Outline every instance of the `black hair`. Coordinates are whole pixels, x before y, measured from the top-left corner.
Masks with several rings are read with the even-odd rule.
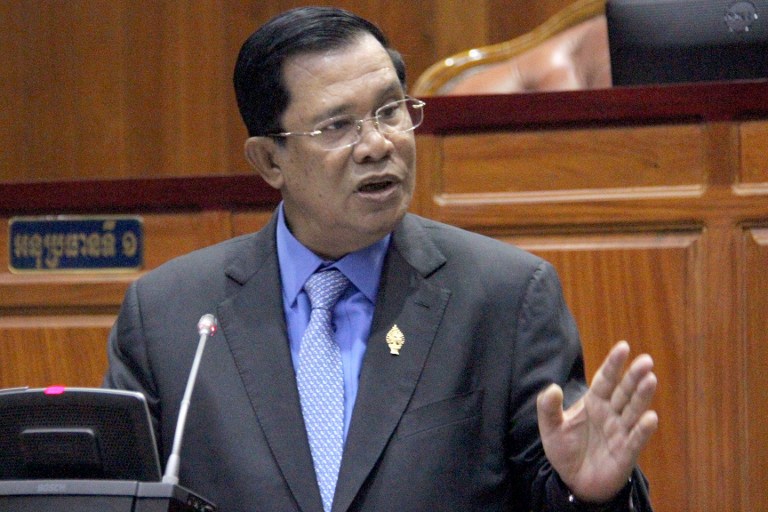
[[[401,55],[389,46],[387,38],[376,25],[352,13],[341,9],[326,7],[304,7],[287,11],[273,18],[251,35],[241,47],[235,67],[233,80],[239,110],[250,136],[262,136],[283,131],[279,120],[290,103],[290,94],[283,80],[283,66],[287,59],[297,55],[337,49],[353,42],[362,34],[370,34],[378,40],[389,54],[401,84],[405,90],[405,66]]]

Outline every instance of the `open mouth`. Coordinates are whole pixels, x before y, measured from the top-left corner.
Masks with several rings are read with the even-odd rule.
[[[382,191],[387,189],[393,186],[394,182],[390,180],[365,184],[359,187],[358,191],[364,193],[373,193]]]

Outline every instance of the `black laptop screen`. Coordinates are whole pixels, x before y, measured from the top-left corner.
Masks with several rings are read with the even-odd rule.
[[[134,392],[84,388],[49,388],[39,389],[0,390],[0,480],[51,479],[94,479],[159,481],[161,476],[159,460],[147,405],[143,395]]]
[[[627,85],[767,78],[768,74],[768,0],[736,1],[728,0],[608,0],[606,6],[613,85]]]

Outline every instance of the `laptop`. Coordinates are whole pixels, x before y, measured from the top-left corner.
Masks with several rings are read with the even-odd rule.
[[[0,390],[0,480],[53,479],[91,479],[159,482],[161,478],[159,459],[147,404],[143,395],[135,392],[102,389],[49,387],[37,389],[24,388]]]
[[[606,7],[613,86],[768,78],[768,0],[607,0]]]

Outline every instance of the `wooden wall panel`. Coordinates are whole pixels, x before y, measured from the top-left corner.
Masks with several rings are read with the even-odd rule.
[[[688,510],[714,511],[727,510],[761,511],[768,508],[762,484],[766,479],[768,446],[766,426],[766,315],[768,288],[764,270],[768,261],[766,145],[766,105],[741,105],[728,115],[716,111],[717,99],[689,96],[696,92],[682,87],[628,91],[630,115],[616,104],[624,90],[556,95],[512,95],[500,97],[429,98],[432,109],[441,111],[418,137],[419,165],[416,205],[421,214],[520,245],[550,260],[561,274],[565,295],[581,330],[588,372],[592,374],[610,345],[625,337],[637,352],[647,351],[655,358],[660,384],[654,406],[660,415],[660,428],[639,461],[651,480],[652,496],[657,512]],[[735,84],[723,84],[722,92],[737,102],[743,97]],[[679,108],[690,101],[710,107]],[[623,124],[613,119],[632,119]]]
[[[232,237],[231,212],[213,210],[201,212],[164,214],[149,214],[143,216],[146,242],[144,268],[148,270],[154,268],[170,259],[187,253],[225,240]]]
[[[140,271],[113,274],[81,273],[10,274],[0,271],[0,328],[4,333],[0,346],[0,388],[22,386],[41,387],[53,384],[64,384],[70,386],[99,386],[106,367],[106,339],[128,285],[144,272]],[[222,211],[208,211],[195,213],[143,214],[146,246],[145,270],[154,268],[172,258],[235,236],[257,230],[269,220],[273,210],[234,213]],[[0,264],[5,269],[8,264],[8,230],[3,228],[0,232]]]
[[[10,2],[0,2],[0,20],[3,20],[3,30],[0,30],[0,54],[3,60],[3,64],[0,68],[0,181],[12,180],[16,175],[24,175],[28,167],[24,159],[25,153],[17,148],[23,148],[27,142],[23,126],[19,124],[23,121],[22,116],[15,104],[15,97],[21,94],[20,88],[24,83],[24,72],[25,62],[23,50],[25,46],[21,35],[23,28],[21,17],[22,11]]]
[[[3,21],[0,42],[0,182],[72,179],[237,174],[249,171],[241,152],[246,133],[236,109],[231,77],[239,47],[254,29],[282,10],[307,4],[291,0],[204,0],[193,2],[162,0],[76,0],[53,2],[46,0],[21,0],[0,3],[0,17]],[[497,42],[491,35],[506,18],[513,32],[547,16],[555,3],[566,4],[566,0],[550,1],[544,10],[530,3],[522,16],[510,7],[518,3],[512,0],[485,0],[471,5],[453,0],[426,0],[417,4],[404,0],[343,0],[315,2],[349,9],[379,24],[404,56],[412,83],[430,64],[466,48]],[[511,14],[499,19],[497,8]]]
[[[150,1],[76,1],[68,2],[24,1],[5,4],[12,20],[14,48],[0,47],[0,52],[14,54],[12,80],[0,85],[3,96],[10,100],[9,116],[18,145],[10,146],[0,176],[8,180],[48,180],[89,177],[133,177],[145,175],[206,174],[229,171],[225,121],[236,113],[230,90],[222,87],[228,79],[223,64],[231,57],[222,44],[226,39],[221,16],[210,16],[218,2],[182,4]]]
[[[106,340],[113,317],[97,317],[80,317],[74,322],[70,319],[60,322],[50,319],[29,319],[23,320],[4,318],[0,319],[0,327],[4,331],[0,342],[0,388],[27,386],[32,387],[45,387],[51,385],[63,385],[81,387],[99,387],[107,366]]]
[[[744,383],[745,395],[744,401],[745,431],[740,450],[743,455],[743,463],[739,466],[740,476],[746,487],[746,505],[744,509],[754,512],[768,510],[768,497],[765,492],[765,482],[768,482],[768,446],[765,441],[768,437],[768,345],[768,278],[765,271],[768,266],[768,227],[746,229],[745,236],[745,264],[743,268],[743,293],[747,303],[742,306],[746,328],[746,335],[743,341],[746,352],[746,362]]]
[[[233,236],[242,235],[255,232],[265,226],[273,215],[273,210],[263,210],[265,211],[247,212],[239,212],[234,215],[232,220],[233,224]]]
[[[757,184],[768,185],[768,125],[755,121],[743,123],[740,129],[740,155],[742,160],[740,182],[742,184]]]
[[[82,5],[47,2],[35,2],[30,4],[4,3],[10,20],[8,39],[14,41],[12,48],[3,50],[3,54],[11,54],[11,81],[4,82],[2,94],[9,102],[9,117],[14,135],[10,140],[19,144],[8,148],[7,161],[13,167],[3,168],[0,173],[5,179],[32,180],[45,176],[54,179],[77,175],[76,170],[109,161],[110,152],[122,149],[113,145],[120,140],[121,103],[110,101],[116,97],[116,81],[110,78],[120,69],[120,58],[115,59],[114,48],[123,35],[119,16],[102,16],[97,9],[84,9]],[[104,60],[93,58],[99,54],[103,55]]]
[[[477,194],[514,197],[558,191],[577,193],[590,191],[607,193],[636,192],[641,188],[673,187],[702,184],[705,172],[704,164],[703,127],[696,125],[662,126],[630,128],[533,131],[527,132],[449,136],[443,139],[441,190],[434,191],[449,200],[452,195]]]
[[[237,117],[232,89],[224,86],[231,80],[232,49],[227,45],[231,32],[240,27],[227,25],[228,19],[220,1],[204,0],[186,3],[143,0],[139,2],[120,2],[114,7],[104,3],[105,15],[119,5],[124,24],[125,40],[122,46],[115,48],[116,64],[125,68],[125,78],[120,80],[122,101],[126,102],[124,111],[126,129],[125,176],[145,175],[150,169],[153,175],[219,174],[245,168],[241,154],[230,155],[228,120]],[[153,151],[147,151],[147,144],[153,145]],[[240,128],[239,137],[244,136],[244,129]]]
[[[484,45],[483,41],[489,41],[489,32],[495,17],[491,11],[491,2],[474,2],[469,9],[467,2],[462,0],[443,0],[434,3],[434,11],[429,24],[441,27],[440,32],[444,34],[455,34],[457,37],[435,37],[435,54],[439,56],[430,65],[438,60],[472,48]],[[414,83],[418,74],[413,74],[410,83]]]
[[[74,273],[12,274],[0,271],[0,327],[4,333],[0,346],[0,388],[26,385],[34,387],[58,384],[73,386],[99,386],[106,367],[106,344],[107,336],[129,284],[146,270],[154,268],[172,258],[232,237],[236,234],[256,229],[270,217],[271,210],[237,215],[238,221],[233,223],[230,211],[213,211],[174,213],[150,213],[143,215],[145,243],[145,265],[142,271],[115,273]],[[0,230],[0,264],[6,269],[9,261],[8,248],[8,230]]]
[[[643,453],[640,464],[651,482],[652,495],[658,509],[670,511],[685,510],[688,497],[692,492],[689,479],[667,478],[692,462],[686,447],[696,407],[686,400],[691,383],[686,365],[690,327],[696,325],[696,311],[689,308],[695,293],[698,248],[700,233],[693,231],[634,231],[626,233],[594,233],[533,236],[514,236],[501,238],[542,256],[553,264],[561,277],[565,298],[573,313],[581,333],[587,372],[590,379],[613,344],[622,339],[629,341],[634,354],[646,352],[654,356],[660,385],[654,405],[661,419],[659,430]]]
[[[740,306],[740,293],[738,283],[738,269],[744,262],[742,246],[743,233],[733,214],[729,217],[727,208],[713,200],[709,208],[714,214],[713,218],[705,220],[700,259],[701,267],[697,273],[697,296],[691,306],[701,310],[696,331],[689,334],[687,341],[691,348],[686,355],[686,365],[692,384],[685,399],[698,411],[688,428],[694,434],[689,436],[687,449],[696,470],[687,474],[690,484],[697,492],[689,496],[688,507],[693,510],[745,510],[742,473],[743,459],[740,453],[740,444],[743,439],[744,390],[743,386],[744,348],[741,342],[743,335],[743,310]],[[728,153],[733,154],[735,148],[731,147]]]
[[[538,0],[534,1],[528,0],[488,0],[488,23],[489,38],[491,42],[501,42],[532,30],[558,11],[573,3],[572,0]]]

